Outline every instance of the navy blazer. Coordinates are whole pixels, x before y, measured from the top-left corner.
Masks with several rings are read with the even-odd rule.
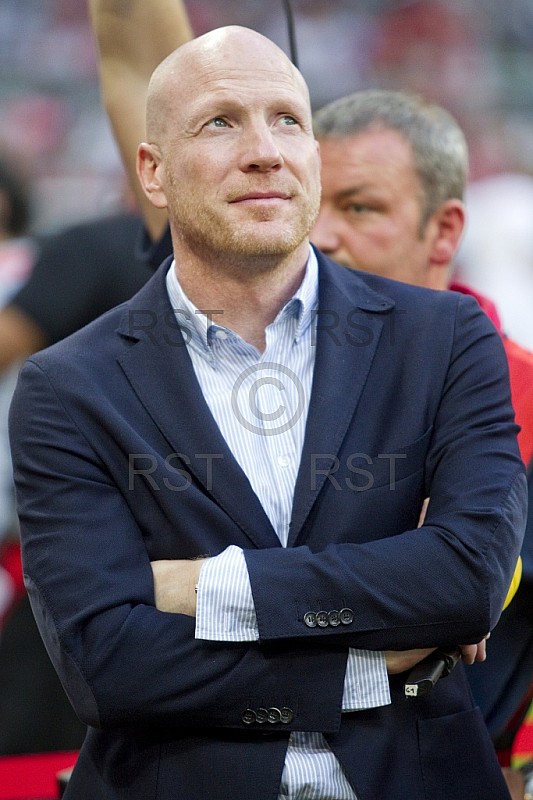
[[[479,641],[498,619],[520,549],[526,514],[525,476],[517,445],[504,350],[499,335],[473,298],[450,292],[435,292],[348,270],[319,255],[319,298],[314,379],[287,549],[282,548],[251,486],[229,450],[203,398],[167,296],[165,282],[168,260],[132,300],[113,310],[69,338],[31,358],[22,370],[11,411],[11,432],[26,581],[40,630],[74,708],[90,728],[65,796],[67,800],[176,800],[276,800],[290,730],[323,731],[362,800],[451,800],[500,800],[508,795],[479,711],[473,704],[462,665],[425,697],[404,699],[402,675],[390,677],[393,702],[387,707],[340,715],[348,648],[405,649]],[[150,560],[216,555],[231,543],[245,550],[260,632],[258,644],[196,641],[193,618],[156,610]],[[309,626],[315,613],[343,610],[343,623]],[[251,712],[263,707],[284,710],[262,725]],[[420,507],[431,496],[425,524],[417,529]]]
[[[476,663],[466,671],[475,701],[479,705],[492,739],[498,749],[510,751],[515,737],[528,710],[533,693],[533,514],[529,512],[521,554],[523,566],[522,579],[512,602],[503,612],[499,623],[493,632],[487,647],[488,658],[484,663]],[[533,508],[533,462],[528,468],[528,498],[529,508]]]

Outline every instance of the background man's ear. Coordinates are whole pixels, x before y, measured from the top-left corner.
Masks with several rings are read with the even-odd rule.
[[[433,220],[436,225],[437,230],[430,258],[431,263],[436,266],[447,266],[452,262],[457,250],[465,227],[466,215],[464,203],[457,199],[449,199],[433,214]]]
[[[163,209],[167,207],[167,201],[161,178],[161,156],[157,147],[146,143],[140,143],[137,155],[137,173],[142,187],[145,194],[155,208]]]

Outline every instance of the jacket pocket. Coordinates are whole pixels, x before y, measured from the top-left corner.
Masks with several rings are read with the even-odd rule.
[[[391,446],[371,456],[363,453],[352,453],[346,459],[346,465],[349,472],[349,486],[356,491],[364,491],[386,487],[394,489],[396,484],[424,469],[426,456],[434,426],[430,426],[421,437],[414,441],[400,446]]]
[[[424,792],[426,800],[450,800],[454,798],[468,798],[468,800],[509,800],[509,794],[479,707],[442,717],[418,720],[418,737]]]

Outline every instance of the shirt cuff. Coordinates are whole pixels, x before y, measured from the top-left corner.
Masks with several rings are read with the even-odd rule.
[[[355,649],[350,647],[346,670],[342,707],[343,712],[359,710],[387,705],[391,703],[390,690],[384,652]]]
[[[242,548],[231,545],[219,555],[206,560],[201,569],[197,590],[196,638],[205,640],[241,642],[259,640],[259,633],[248,572]],[[387,705],[391,702],[388,678],[384,653],[377,651],[361,650],[350,648],[347,663],[343,695],[342,710],[346,712]]]
[[[196,638],[214,641],[227,641],[238,642],[259,640],[259,633],[248,572],[242,548],[231,545],[219,555],[206,560],[201,569],[197,589]]]

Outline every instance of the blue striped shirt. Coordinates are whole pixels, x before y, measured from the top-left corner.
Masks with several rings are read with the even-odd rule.
[[[249,480],[283,546],[287,544],[295,484],[301,458],[315,359],[315,348],[312,344],[312,328],[318,303],[318,265],[311,248],[304,279],[296,293],[284,306],[266,330],[266,348],[263,354],[223,324],[223,314],[208,317],[197,309],[180,287],[174,263],[167,274],[167,288],[171,304],[184,333],[194,370],[207,403],[230,449]],[[206,561],[202,568],[198,588],[196,638],[224,641],[255,641],[259,637],[250,583],[242,550],[232,544],[223,553]],[[321,732],[291,732],[279,797],[294,800],[356,800],[356,795]],[[353,711],[389,704],[390,698],[384,654],[350,648],[344,686],[343,711]]]

